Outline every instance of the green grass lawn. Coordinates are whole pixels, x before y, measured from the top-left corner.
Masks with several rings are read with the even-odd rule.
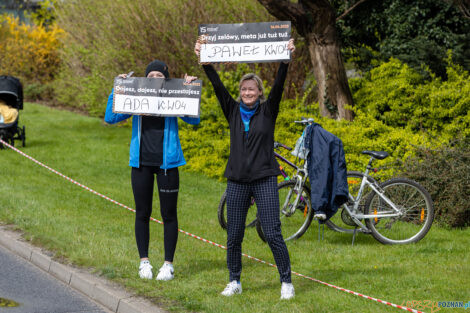
[[[167,309],[177,311],[226,312],[400,312],[401,310],[346,293],[297,276],[292,276],[297,295],[293,301],[280,301],[280,287],[277,269],[243,258],[243,295],[227,298],[220,295],[228,279],[224,250],[192,238],[180,233],[175,259],[175,280],[168,282],[146,281],[139,279],[137,274],[139,262],[133,229],[134,213],[101,198],[63,179],[11,150],[0,150],[0,223],[13,224],[24,232],[28,240],[53,252],[56,259],[92,270],[161,305]],[[470,245],[470,230],[449,230],[433,226],[427,236],[417,244],[402,246],[385,246],[366,235],[358,235],[355,245],[351,247],[351,235],[341,234],[325,229],[324,241],[318,242],[318,227],[315,221],[305,235],[297,241],[288,242],[293,271],[348,289],[397,304],[405,304],[412,300],[457,301],[469,302],[470,298],[470,263],[468,249]],[[106,125],[102,120],[28,103],[20,114],[20,125],[26,125],[27,146],[21,150],[49,166],[91,188],[133,208],[134,206],[128,163],[128,152],[131,132],[129,128]],[[184,172],[183,166],[180,172],[180,191],[178,210],[180,228],[224,245],[227,237],[217,222],[217,206],[226,184],[197,174]],[[246,231],[243,249],[245,253],[273,263],[273,258],[267,245],[258,238],[255,229],[251,228]],[[150,258],[156,270],[163,262],[163,226],[151,221]],[[153,217],[160,219],[158,197],[155,193]],[[441,311],[458,312],[462,309],[442,309]],[[427,312],[432,309],[419,308]]]

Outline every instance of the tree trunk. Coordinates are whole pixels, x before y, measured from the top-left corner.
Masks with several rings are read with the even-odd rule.
[[[321,115],[335,119],[345,119],[351,121],[353,120],[353,112],[345,107],[354,105],[349,87],[339,45],[335,41],[317,42],[315,34],[307,34],[307,39],[310,57],[313,65],[314,75],[317,81],[319,106]]]
[[[353,112],[347,109],[346,106],[353,106],[353,100],[349,87],[343,62],[340,49],[340,41],[337,35],[336,28],[336,12],[328,0],[300,0],[296,3],[289,0],[258,0],[268,11],[271,14],[280,20],[290,20],[300,35],[305,38],[308,45],[311,60],[314,70],[314,74],[318,87],[318,98],[320,110],[320,114],[334,119],[340,119],[353,120]]]

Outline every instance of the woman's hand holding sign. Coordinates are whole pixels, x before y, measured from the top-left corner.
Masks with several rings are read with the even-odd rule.
[[[199,58],[200,54],[201,47],[201,43],[199,39],[198,39],[195,44],[194,51],[198,58]]]
[[[199,60],[200,57],[201,45],[207,43],[207,36],[203,35],[199,36],[196,42],[194,49],[195,54],[196,54]]]
[[[132,71],[127,74],[123,73],[125,74],[119,74],[118,77],[120,78],[127,79],[125,78],[130,77],[135,73]]]
[[[197,76],[191,76],[186,73],[185,72],[184,79],[185,80],[183,84],[183,85],[187,85],[191,83],[192,81],[197,80]]]
[[[291,38],[288,43],[287,48],[290,51],[291,57],[292,55],[293,54],[295,50],[294,40],[295,39]],[[288,61],[283,61],[284,63],[288,63]]]

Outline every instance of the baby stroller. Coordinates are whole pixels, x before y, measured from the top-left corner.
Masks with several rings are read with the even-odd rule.
[[[0,76],[0,139],[14,146],[14,140],[21,140],[24,148],[25,144],[25,125],[21,129],[18,125],[19,117],[18,111],[23,109],[23,89],[19,79],[11,76]],[[0,149],[4,148],[3,144],[0,143]]]

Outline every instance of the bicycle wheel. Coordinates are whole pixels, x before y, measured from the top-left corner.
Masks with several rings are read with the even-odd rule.
[[[400,215],[393,217],[380,217],[381,214],[390,214],[395,212],[392,208],[380,195],[376,193],[372,195],[367,199],[366,208],[366,214],[372,214],[377,216],[377,218],[367,219],[366,224],[370,230],[375,239],[384,244],[404,244],[417,242],[425,236],[431,227],[434,217],[434,209],[432,200],[428,192],[420,185],[416,182],[405,178],[394,178],[385,182],[380,185],[383,190],[386,197],[391,200],[400,211]]]
[[[226,192],[224,192],[219,203],[218,210],[217,215],[218,213],[218,220],[221,227],[226,230],[227,228],[226,207]],[[256,223],[257,217],[256,219],[257,210],[256,205],[254,199],[253,200],[252,198],[250,207],[248,210],[247,219],[247,223],[246,227],[254,227]]]
[[[369,233],[369,231],[366,231],[358,227],[351,217],[346,208],[347,207],[352,210],[354,203],[357,199],[359,189],[364,178],[364,174],[360,172],[356,171],[348,171],[347,178],[349,193],[352,198],[347,202],[337,209],[339,211],[324,223],[331,229],[338,232],[349,233],[353,233],[355,229],[359,232]],[[358,208],[360,212],[363,212],[364,207],[369,194],[373,191],[366,185],[363,191]],[[373,178],[369,176],[369,179],[373,180]]]
[[[287,241],[299,238],[304,234],[310,225],[313,217],[313,212],[311,208],[310,191],[308,187],[303,186],[300,199],[295,210],[291,215],[290,211],[297,196],[297,195],[294,189],[295,185],[295,180],[290,180],[288,181],[284,181],[278,184],[279,197],[280,201],[280,212],[281,230],[284,240]],[[258,220],[255,226],[260,237],[264,241],[266,241],[262,228]]]

